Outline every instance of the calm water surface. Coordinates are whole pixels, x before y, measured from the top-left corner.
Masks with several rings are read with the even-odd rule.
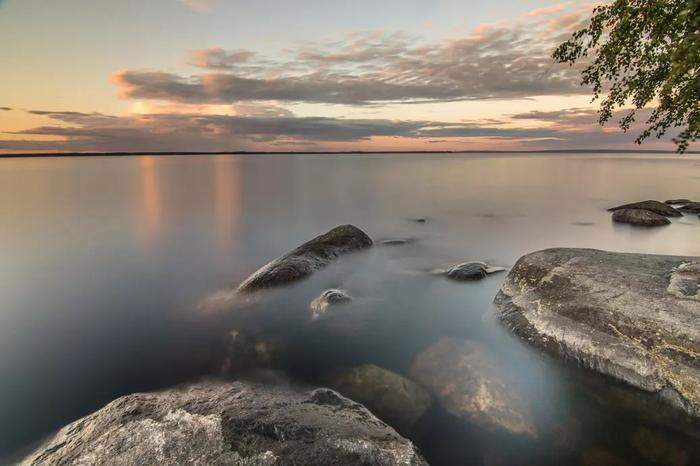
[[[482,260],[509,267],[524,253],[551,247],[589,247],[617,251],[700,256],[700,223],[695,215],[673,220],[672,226],[648,230],[613,224],[605,207],[640,199],[700,198],[700,160],[697,156],[449,155],[296,155],[292,156],[204,156],[12,159],[0,161],[0,452],[0,461],[8,461],[59,427],[126,393],[160,388],[218,371],[224,333],[234,327],[249,327],[260,334],[282,335],[291,342],[292,376],[313,382],[329,368],[369,362],[405,374],[414,356],[444,335],[468,338],[486,347],[530,406],[540,435],[537,441],[484,435],[435,406],[411,436],[434,464],[594,464],[617,456],[637,465],[656,457],[658,464],[692,464],[697,437],[685,437],[677,428],[692,432],[697,428],[668,408],[658,408],[640,394],[564,366],[522,343],[496,322],[493,300],[504,276],[495,275],[477,283],[454,283],[425,271],[466,260]],[[414,243],[347,256],[308,280],[269,294],[254,313],[205,312],[197,305],[213,291],[235,285],[267,261],[338,224],[353,223],[376,239],[414,237]],[[357,297],[351,319],[337,332],[310,331],[307,318],[309,301],[327,287],[343,287]],[[640,453],[640,439],[653,438],[655,454]],[[429,219],[424,225],[410,221],[417,216]]]

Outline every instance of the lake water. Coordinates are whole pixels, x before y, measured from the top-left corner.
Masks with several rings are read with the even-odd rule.
[[[281,336],[290,342],[290,375],[313,383],[331,368],[368,362],[406,375],[415,355],[444,335],[473,340],[487,349],[531,408],[539,434],[536,440],[481,434],[467,423],[444,412],[437,402],[411,436],[433,464],[596,464],[624,457],[631,464],[689,464],[697,460],[697,426],[670,408],[649,408],[650,399],[598,377],[569,368],[521,342],[498,323],[493,300],[505,275],[493,275],[474,283],[455,283],[426,271],[471,259],[509,267],[523,254],[550,247],[588,247],[616,251],[700,256],[700,223],[696,215],[675,219],[670,226],[646,230],[612,223],[606,207],[643,199],[700,198],[700,157],[661,155],[386,155],[192,156],[9,159],[0,161],[0,456],[6,461],[63,425],[94,410],[122,394],[159,388],[219,371],[223,337],[231,328],[248,327],[261,335]],[[213,312],[198,305],[211,293],[235,285],[266,262],[334,226],[350,222],[375,238],[414,238],[405,246],[381,246],[343,258],[309,279],[271,293],[251,312]],[[308,302],[327,287],[343,287],[356,297],[348,324],[327,333],[308,330]],[[426,224],[410,220],[425,216]]]

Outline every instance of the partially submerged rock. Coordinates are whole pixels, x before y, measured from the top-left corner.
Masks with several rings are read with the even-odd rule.
[[[426,465],[415,446],[369,412],[366,408],[328,389],[317,389],[310,392],[297,391],[287,387],[271,387],[239,382],[202,382],[153,393],[135,394],[119,398],[101,409],[65,427],[37,451],[24,460],[25,465],[99,464],[126,465],[140,464],[259,465],[301,464],[308,465]]]
[[[612,218],[614,222],[631,224],[641,226],[661,226],[670,224],[671,222],[667,217],[658,214],[651,211],[639,209],[621,209],[613,212]]]
[[[344,395],[365,405],[376,415],[381,419],[403,431],[409,430],[422,417],[432,404],[432,399],[427,391],[412,381],[398,374],[374,365],[362,365],[343,370],[334,371],[326,377],[328,384]]]
[[[479,280],[490,274],[507,270],[503,267],[491,266],[483,262],[473,261],[469,262],[466,262],[455,265],[443,273],[449,278],[458,281],[468,281]]]
[[[688,202],[679,207],[678,210],[682,211],[683,212],[696,213],[700,213],[700,202]]]
[[[669,205],[655,200],[648,200],[645,201],[622,205],[608,209],[608,211],[613,211],[625,209],[638,209],[650,211],[663,216],[670,217],[678,217],[683,216],[681,212]]]
[[[410,238],[388,238],[390,239],[385,239],[380,241],[380,244],[388,246],[396,246],[408,244],[414,242],[414,239]]]
[[[501,320],[516,333],[531,343],[582,366],[613,377],[641,389],[658,394],[665,400],[694,416],[700,416],[700,277],[700,258],[616,253],[587,249],[551,249],[525,255],[513,267],[495,301],[499,308]]]
[[[272,261],[261,268],[239,285],[237,292],[249,292],[285,284],[304,278],[319,269],[324,267],[342,255],[369,247],[373,244],[371,239],[363,231],[352,225],[344,225],[335,228],[326,233],[311,240],[283,256]]]
[[[413,379],[430,390],[437,397],[444,408],[453,415],[467,420],[488,431],[515,434],[521,434],[536,437],[537,433],[528,408],[517,392],[504,378],[497,365],[485,350],[474,342],[454,338],[444,337],[417,356],[411,365],[410,374]]]
[[[328,289],[310,303],[311,319],[315,320],[323,316],[330,306],[349,302],[353,299],[346,291],[338,289]]]

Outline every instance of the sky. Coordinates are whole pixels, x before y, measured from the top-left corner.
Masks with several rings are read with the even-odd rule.
[[[59,151],[182,151],[481,150],[634,149],[639,124],[624,134],[612,122],[602,128],[597,122],[596,103],[591,103],[591,90],[580,85],[580,66],[553,64],[551,51],[587,22],[594,4],[580,1],[558,2],[547,0],[351,0],[262,0],[0,0],[0,64],[0,153]],[[674,149],[671,140],[645,142],[644,149]]]

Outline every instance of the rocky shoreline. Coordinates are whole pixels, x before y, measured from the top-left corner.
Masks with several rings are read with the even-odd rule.
[[[488,347],[471,340],[445,336],[428,344],[414,355],[409,367],[399,373],[372,363],[333,367],[314,383],[291,381],[284,372],[291,356],[285,334],[262,337],[243,329],[228,329],[222,372],[228,379],[206,380],[156,392],[124,396],[64,428],[22,464],[240,464],[244,465],[309,464],[427,465],[417,447],[402,435],[412,431],[436,408],[488,435],[537,440],[540,432],[527,401],[501,368]],[[550,249],[523,256],[508,273],[495,301],[503,324],[530,344],[563,359],[654,394],[695,418],[700,417],[700,258],[613,253],[588,249]],[[343,225],[315,238],[262,267],[229,293],[246,296],[302,280],[344,255],[370,248],[375,242],[356,226]],[[352,318],[353,308],[363,301],[342,288],[321,288],[303,311],[303,325],[320,332],[334,331],[326,323],[341,324]],[[479,280],[506,269],[473,260],[427,273],[444,276],[456,282]],[[663,202],[647,201],[612,209],[613,215],[658,216],[665,221],[679,211]],[[245,381],[240,375],[254,370],[263,381]]]

